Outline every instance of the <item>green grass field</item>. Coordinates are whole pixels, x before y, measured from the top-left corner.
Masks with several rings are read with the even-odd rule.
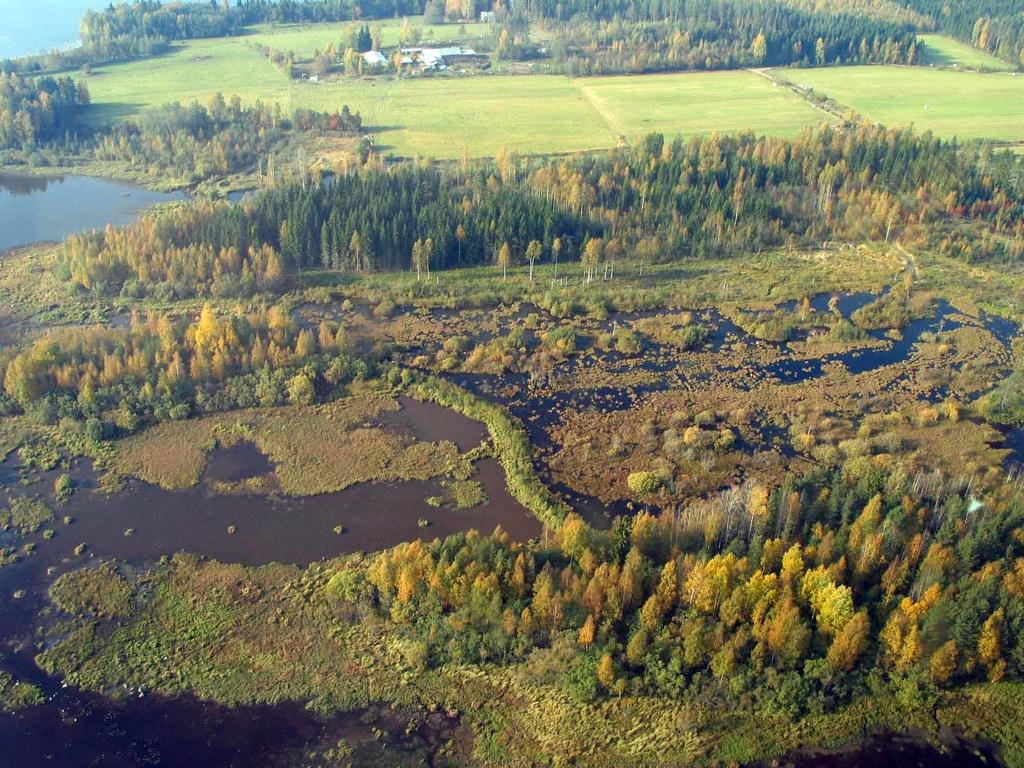
[[[331,43],[342,52],[350,29],[359,22],[271,25],[262,25],[252,28],[249,34],[235,39],[245,42],[257,42],[283,52],[293,52],[300,57],[310,57],[317,51],[323,51]],[[420,29],[420,44],[424,45],[442,43],[461,42],[471,45],[473,41],[490,34],[493,26],[483,23],[424,25],[421,17],[407,17],[410,30]],[[380,29],[381,47],[395,46],[400,42],[404,19],[388,19],[387,20],[367,22],[372,29]]]
[[[263,56],[251,46],[236,38],[198,40],[176,45],[166,54],[157,57],[97,68],[89,75],[87,81],[93,104],[86,113],[85,120],[94,125],[134,116],[144,109],[177,101],[185,104],[195,100],[204,102],[217,91],[227,95],[237,94],[250,103],[259,100],[287,104],[289,84],[285,77]]]
[[[825,121],[827,116],[790,92],[746,71],[729,71],[639,76],[616,76],[573,80],[574,84],[617,134],[632,138],[657,130],[668,135],[686,135],[748,131],[791,137],[807,126]]]
[[[155,58],[98,68],[87,79],[93,102],[84,119],[93,125],[123,119],[168,102],[206,101],[215,92],[280,104],[287,113],[299,107],[328,111],[347,106],[360,113],[381,149],[397,156],[493,156],[502,146],[524,153],[555,153],[604,148],[655,130],[671,136],[747,130],[788,137],[827,118],[806,101],[754,73],[742,71],[571,79],[552,75],[342,80],[318,83],[291,82],[253,47],[256,42],[305,57],[345,37],[348,24],[260,26],[243,36],[176,44],[169,53]],[[927,67],[866,66],[776,71],[779,76],[828,96],[874,121],[892,125],[912,124],[945,137],[984,138],[1013,142],[1024,141],[1024,80],[1009,73],[958,72]],[[1000,63],[971,48],[941,36],[927,35],[926,45],[965,66]],[[489,30],[486,24],[432,26],[424,29],[423,41],[470,40]],[[396,44],[404,20],[379,22],[384,46]],[[411,18],[410,26],[422,25],[421,19]]]
[[[88,81],[93,103],[85,118],[93,124],[122,119],[171,101],[206,101],[213,93],[237,94],[247,101],[279,102],[287,112],[300,107],[332,111],[346,104],[360,113],[381,148],[396,155],[456,158],[467,152],[472,156],[493,156],[502,146],[524,153],[552,153],[612,147],[621,136],[634,137],[656,129],[672,136],[744,129],[789,136],[805,126],[819,124],[823,115],[794,95],[749,72],[692,73],[574,80],[559,76],[485,76],[460,78],[344,80],[324,83],[290,82],[242,37],[181,43],[165,56],[95,69]],[[337,26],[333,31],[324,29],[321,41],[338,37]],[[303,36],[309,31],[293,29],[275,35]],[[318,46],[312,37],[308,46]]]
[[[1011,71],[1015,68],[1009,63],[947,36],[936,34],[919,34],[918,39],[922,42],[921,57],[921,63],[929,65],[944,66],[956,66],[969,69],[983,69],[999,71]]]
[[[1012,142],[1024,141],[1024,78],[1005,73],[958,72],[920,67],[885,66],[857,66],[775,71],[777,75],[795,84],[807,86],[848,106],[870,120],[892,126],[912,124],[920,130],[931,130],[937,135],[947,138],[972,139],[983,138]]]
[[[617,137],[568,78],[553,76],[485,76],[454,79],[356,80],[333,84],[296,83],[292,88],[292,106],[331,111],[345,104],[362,115],[365,124],[385,151],[404,156],[460,157],[464,151],[473,156],[493,156],[502,146],[524,153],[564,152],[613,146]]]

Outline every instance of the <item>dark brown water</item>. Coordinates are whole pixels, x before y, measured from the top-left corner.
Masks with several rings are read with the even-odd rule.
[[[1005,448],[1010,450],[1009,463],[1024,468],[1024,426],[1017,427],[1008,427],[1001,430],[1005,436],[1005,441],[1000,447]]]
[[[114,496],[97,493],[90,463],[76,460],[69,469],[80,489],[60,507],[53,498],[53,481],[63,470],[27,474],[18,470],[16,457],[0,464],[0,481],[14,495],[27,494],[43,498],[57,510],[52,540],[37,533],[25,538],[38,549],[16,564],[0,569],[0,668],[43,688],[47,703],[0,717],[0,767],[55,766],[59,768],[161,766],[167,768],[292,768],[310,752],[330,748],[342,738],[353,747],[353,765],[431,765],[439,748],[461,732],[458,720],[438,713],[395,713],[381,707],[322,718],[298,704],[229,708],[190,698],[131,694],[119,700],[66,687],[35,668],[33,632],[50,583],[61,573],[105,557],[142,565],[179,550],[250,565],[282,561],[299,565],[359,550],[379,550],[412,539],[442,537],[473,528],[488,533],[499,525],[518,540],[540,536],[542,525],[508,494],[502,467],[493,459],[478,461],[476,477],[487,490],[488,502],[472,510],[460,511],[430,507],[425,499],[444,491],[436,480],[357,485],[338,493],[299,498],[262,495],[226,495],[215,492],[215,482],[236,482],[268,473],[273,466],[253,445],[243,444],[213,452],[201,485],[183,491],[168,491],[136,481]],[[487,435],[482,425],[438,406],[402,399],[403,410],[383,418],[388,425],[427,440],[452,439],[463,451],[477,446]],[[83,555],[73,552],[80,543],[88,545]]]
[[[154,192],[132,184],[84,176],[38,177],[0,173],[0,252],[37,242],[60,241],[72,233],[105,227],[108,223],[119,227],[133,222],[141,210],[158,203],[190,199],[184,192],[166,193]]]
[[[448,440],[456,444],[461,452],[466,452],[478,446],[487,439],[487,430],[483,424],[431,402],[418,401],[405,396],[397,398],[402,408],[398,411],[386,412],[378,419],[386,426],[393,427],[410,434],[420,441],[438,442]]]
[[[870,737],[858,745],[838,752],[828,753],[810,750],[781,758],[761,766],[782,766],[794,768],[992,768],[1003,765],[990,747],[950,737],[939,747],[920,738],[908,735],[884,734]]]
[[[452,740],[468,743],[470,736],[456,718],[441,713],[397,712],[381,706],[322,717],[293,702],[271,705],[225,707],[186,696],[170,698],[133,692],[120,700],[71,688],[61,688],[54,678],[35,679],[47,693],[46,703],[11,714],[0,713],[0,766],[16,768],[285,768],[314,764],[308,756],[336,747],[341,739],[350,747],[352,766],[431,765],[438,749]]]
[[[73,549],[84,542],[92,556],[139,562],[151,561],[182,550],[227,562],[258,565],[277,561],[299,565],[356,551],[376,551],[419,538],[433,539],[472,529],[489,534],[498,524],[516,540],[524,541],[541,535],[541,523],[508,494],[500,465],[492,458],[479,462],[476,479],[484,485],[490,501],[479,507],[464,511],[430,506],[425,499],[445,492],[437,480],[358,484],[340,492],[306,497],[286,497],[270,495],[226,495],[215,492],[207,481],[187,490],[170,491],[134,480],[125,491],[111,497],[85,488],[58,510],[58,516],[69,515],[75,520],[68,527],[58,520],[54,538],[48,541],[37,535],[30,538],[39,548],[30,558],[55,563],[74,557]],[[246,470],[238,464],[238,451],[222,459],[215,455],[211,467],[214,473],[244,479]],[[335,533],[336,526],[344,526],[345,533]],[[419,520],[429,521],[429,526],[421,527]]]

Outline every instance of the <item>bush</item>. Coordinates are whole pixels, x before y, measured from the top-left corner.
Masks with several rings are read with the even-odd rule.
[[[658,473],[650,471],[638,471],[630,474],[627,479],[627,484],[630,490],[635,494],[639,496],[647,496],[655,493],[662,488],[664,484],[664,480]]]
[[[75,482],[69,474],[63,472],[56,480],[54,486],[55,494],[58,501],[63,502],[67,500],[75,492]]]

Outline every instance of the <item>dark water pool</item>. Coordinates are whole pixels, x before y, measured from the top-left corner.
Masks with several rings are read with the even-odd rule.
[[[882,734],[867,738],[858,745],[838,752],[830,753],[814,750],[803,751],[760,766],[783,766],[789,768],[918,768],[992,768],[1004,765],[990,747],[948,736],[939,747],[921,738],[909,735],[891,734]]]
[[[1006,427],[1001,429],[1005,437],[1005,441],[998,447],[1009,449],[1011,452],[1009,456],[1009,463],[1019,465],[1024,469],[1024,427]]]
[[[53,540],[32,537],[39,549],[27,560],[58,561],[73,557],[73,549],[83,542],[94,557],[143,562],[182,550],[228,562],[250,565],[281,562],[304,566],[315,561],[357,551],[375,551],[419,538],[443,537],[473,528],[488,534],[499,524],[517,541],[540,536],[542,524],[508,494],[501,466],[493,458],[479,462],[476,479],[486,488],[489,502],[468,511],[432,507],[425,499],[445,492],[436,480],[360,484],[336,493],[302,497],[216,493],[206,481],[191,489],[169,491],[136,480],[114,497],[83,489],[57,512],[74,518],[70,526],[57,521]],[[239,479],[255,475],[239,462],[234,448],[229,461],[221,462],[215,454],[211,467],[220,475],[226,463],[231,477]],[[339,525],[345,532],[334,532]]]
[[[389,765],[431,765],[439,749],[464,731],[458,719],[443,713],[401,712],[378,706],[323,717],[292,701],[279,704],[228,707],[201,701],[191,696],[167,697],[129,691],[116,698],[64,687],[56,679],[37,673],[26,656],[13,660],[14,672],[40,686],[46,694],[45,703],[14,713],[0,713],[0,765],[21,768],[289,768],[316,764],[309,757],[336,747],[342,739],[349,748],[351,765],[362,767]]]
[[[90,463],[76,460],[69,470],[81,488],[62,506],[54,505],[53,482],[63,470],[26,474],[19,471],[16,457],[0,464],[0,481],[12,495],[35,495],[56,507],[52,540],[39,533],[25,538],[38,548],[16,564],[0,569],[0,669],[41,687],[48,701],[14,714],[0,715],[0,766],[76,768],[88,766],[190,768],[290,768],[305,764],[308,753],[333,747],[343,738],[352,749],[352,765],[434,765],[438,750],[452,739],[469,739],[456,718],[440,713],[397,713],[381,706],[322,718],[297,703],[231,708],[186,697],[167,698],[130,691],[113,698],[66,687],[34,666],[34,631],[50,582],[60,574],[104,557],[141,565],[180,550],[228,561],[254,565],[278,561],[300,565],[358,550],[379,550],[412,539],[442,537],[472,528],[488,533],[500,524],[515,539],[524,540],[541,535],[542,525],[509,495],[502,466],[492,458],[478,462],[476,476],[490,497],[484,505],[465,511],[432,507],[425,500],[444,491],[436,480],[356,485],[341,492],[301,498],[217,493],[217,482],[236,482],[268,473],[273,466],[253,445],[243,444],[213,452],[202,483],[191,489],[170,492],[138,481],[112,496],[97,493]],[[478,445],[487,435],[482,425],[434,404],[403,400],[403,409],[382,419],[386,425],[426,440],[451,439],[464,451]],[[84,553],[75,555],[78,544],[88,545]]]
[[[191,199],[185,192],[164,193],[151,191],[129,183],[82,176],[37,177],[0,173],[0,252],[37,242],[60,241],[72,233],[104,227],[108,224],[119,226],[133,222],[142,209],[163,202]]]

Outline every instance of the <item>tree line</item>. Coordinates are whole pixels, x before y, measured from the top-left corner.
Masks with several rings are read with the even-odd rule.
[[[347,382],[370,375],[375,362],[352,353],[344,330],[325,322],[318,328],[303,328],[280,306],[221,317],[206,305],[197,318],[178,318],[165,314],[133,315],[126,327],[98,327],[58,330],[43,336],[26,349],[2,360],[4,394],[0,405],[6,413],[24,411],[46,424],[68,419],[81,423],[89,439],[102,440],[129,434],[155,421],[182,419],[196,414],[250,407],[312,402],[316,399],[336,397]]]
[[[539,0],[511,9],[473,0],[431,4],[416,0],[279,0],[241,0],[237,3],[162,3],[155,0],[139,0],[85,13],[81,24],[82,46],[68,51],[2,62],[0,69],[28,73],[69,68],[156,55],[167,50],[171,41],[237,35],[253,23],[330,22],[387,18],[431,12],[431,17],[445,16],[451,20],[475,20],[481,10],[494,10],[501,24],[493,45],[498,58],[523,59],[549,55],[561,70],[571,74],[731,68],[748,66],[819,65],[834,63],[914,63],[918,55],[915,31],[930,20],[906,7],[870,4],[820,6],[794,0],[758,0],[752,4],[728,0],[613,0],[591,3]],[[541,21],[553,35],[544,52],[528,38],[529,22]],[[1007,37],[997,19],[995,34],[984,34],[986,42]]]
[[[326,589],[340,610],[378,612],[401,627],[416,662],[426,667],[451,662],[505,662],[547,645],[561,649],[560,680],[566,691],[584,702],[625,693],[713,699],[790,718],[829,712],[861,695],[895,695],[905,706],[927,710],[942,688],[974,681],[1020,679],[1024,666],[1024,502],[1009,484],[996,490],[989,505],[974,507],[966,487],[920,476],[862,457],[771,488],[752,483],[690,506],[681,513],[617,518],[610,531],[596,531],[571,515],[547,545],[533,548],[512,544],[500,530],[487,538],[470,533],[431,543],[411,542],[336,572]]]
[[[536,5],[537,11],[546,18],[560,18],[553,26],[554,40],[547,47],[562,71],[574,75],[664,71],[686,69],[725,69],[755,66],[817,66],[836,63],[915,63],[919,51],[913,26],[850,12],[815,12],[772,0],[751,3],[732,0],[691,0],[666,6],[626,3],[603,5],[565,3]],[[522,53],[533,55],[532,48],[522,47]]]
[[[313,268],[358,272],[411,269],[420,274],[436,269],[493,263],[504,272],[518,261],[580,260],[591,277],[599,264],[628,259],[639,263],[725,256],[789,245],[812,245],[828,239],[893,240],[934,248],[965,260],[1019,261],[1024,254],[1024,206],[1018,193],[1021,159],[987,150],[966,151],[951,143],[904,129],[825,127],[790,140],[749,135],[697,137],[666,143],[660,134],[649,135],[632,147],[577,157],[523,160],[503,151],[496,160],[457,167],[410,164],[354,167],[329,178],[281,180],[244,205],[201,205],[168,212],[126,228],[69,237],[60,266],[64,277],[84,290],[132,295],[239,296],[277,290],[286,271]]]
[[[185,107],[177,102],[144,112],[137,120],[119,122],[94,130],[73,122],[76,113],[88,99],[87,91],[70,78],[40,77],[37,81],[16,75],[0,75],[0,104],[9,106],[0,113],[0,148],[11,149],[3,159],[10,163],[67,164],[82,159],[122,162],[141,169],[153,176],[170,172],[190,183],[262,165],[277,143],[292,132],[356,136],[362,131],[361,117],[346,106],[330,114],[301,109],[286,117],[278,104],[267,105],[260,102],[244,107],[238,95],[226,100],[221,93],[213,95],[205,105],[193,102]],[[37,97],[7,98],[4,79],[20,83],[21,93],[38,93]]]
[[[970,149],[907,129],[846,126],[806,131],[793,140],[742,135],[699,137],[667,143],[660,134],[650,134],[634,146],[576,158],[549,160],[522,173],[525,185],[577,213],[601,221],[621,250],[644,258],[725,255],[791,244],[806,244],[832,238],[890,240],[898,236],[965,259],[1019,260],[1024,254],[1024,211],[1019,194],[1021,159],[1007,152],[993,153],[990,148]]]
[[[565,257],[572,257],[574,244],[583,240],[588,230],[581,220],[517,184],[501,185],[481,167],[474,178],[461,181],[441,169],[404,164],[396,167],[356,169],[317,181],[302,179],[278,183],[242,206],[211,202],[172,210],[125,227],[72,236],[65,242],[59,268],[62,276],[80,288],[102,294],[177,296],[245,296],[277,289],[285,271],[314,267],[358,272],[413,268],[413,252],[423,255],[425,242],[431,243],[422,269],[489,263],[504,244],[524,249],[535,239],[549,244],[562,237]]]

